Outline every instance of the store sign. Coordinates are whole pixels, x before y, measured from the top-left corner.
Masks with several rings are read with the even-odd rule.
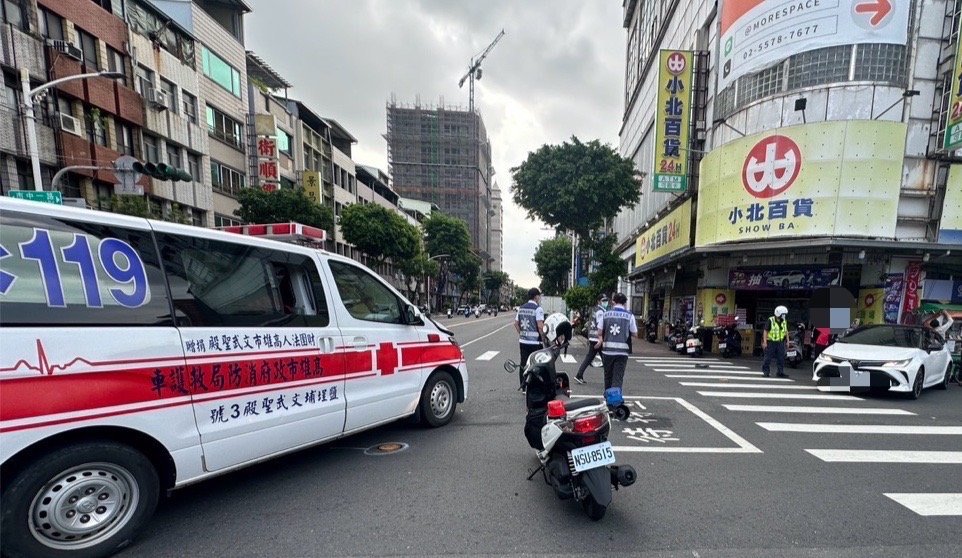
[[[676,275],[676,271],[674,269],[664,273],[658,273],[654,274],[652,289],[656,291],[661,290],[669,290],[673,289]]]
[[[953,80],[950,85],[952,89],[949,96],[949,110],[944,139],[944,148],[949,151],[959,149],[962,145],[962,33],[962,18],[960,18],[957,29],[957,41],[954,65]]]
[[[915,312],[919,307],[920,302],[919,291],[921,284],[921,266],[920,262],[911,262],[907,267],[905,271],[905,290],[903,310],[903,314],[909,314]]]
[[[885,289],[874,288],[872,289],[860,289],[859,294],[857,316],[861,324],[880,324],[884,323],[883,301],[885,296]]]
[[[938,239],[940,243],[962,244],[962,165],[954,164],[950,166],[946,187],[940,223]]]
[[[275,191],[279,186],[280,177],[277,144],[276,138],[265,136],[259,136],[256,141],[258,177],[259,182],[263,190],[269,192]]]
[[[900,123],[868,121],[836,121],[780,128],[777,133],[765,132],[736,140],[710,152],[701,162],[698,215],[695,243],[697,247],[727,242],[789,237],[826,236],[894,237],[907,125]]]
[[[322,200],[320,171],[304,171],[303,176],[303,188],[306,194],[314,203],[321,204]]]
[[[635,267],[644,265],[678,250],[689,247],[691,243],[691,218],[692,202],[689,198],[683,204],[672,211],[664,218],[656,222],[654,226],[646,230],[636,241]]]
[[[720,68],[717,89],[721,91],[733,84],[736,79],[744,75],[762,70],[794,54],[832,46],[871,43],[906,44],[911,2],[902,0],[721,0],[719,9],[721,23],[719,47]]]
[[[770,266],[761,268],[750,268],[744,267],[732,268],[729,273],[729,288],[740,290],[808,290],[824,287],[840,285],[841,271],[840,267],[832,266]]]
[[[692,82],[694,57],[692,51],[660,50],[659,85],[656,108],[655,129],[656,133],[653,181],[653,191],[678,193],[687,191],[687,176],[688,144],[691,119]]]
[[[884,298],[883,307],[884,323],[891,324],[897,324],[899,317],[899,310],[901,307],[904,282],[904,276],[899,272],[894,274],[887,274],[885,277]]]

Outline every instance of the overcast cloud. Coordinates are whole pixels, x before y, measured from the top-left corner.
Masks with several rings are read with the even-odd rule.
[[[248,0],[253,12],[246,17],[247,45],[293,85],[290,96],[304,101],[322,115],[336,119],[359,140],[353,151],[354,161],[387,169],[386,143],[382,137],[386,130],[386,104],[393,94],[399,103],[413,103],[419,95],[422,104],[468,105],[467,82],[462,90],[456,83],[466,71],[470,58],[483,50],[503,28],[507,34],[483,63],[483,79],[476,82],[476,105],[480,110],[492,142],[495,177],[504,197],[504,270],[522,287],[538,285],[532,256],[540,240],[554,234],[541,224],[526,219],[526,213],[512,203],[510,171],[541,145],[559,143],[575,135],[584,140],[598,139],[617,146],[622,110],[624,35],[620,0]]]

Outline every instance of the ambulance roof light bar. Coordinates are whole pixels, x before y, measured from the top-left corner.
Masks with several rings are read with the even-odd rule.
[[[293,222],[288,223],[256,224],[222,227],[221,230],[232,233],[286,242],[322,244],[326,239],[326,230]]]

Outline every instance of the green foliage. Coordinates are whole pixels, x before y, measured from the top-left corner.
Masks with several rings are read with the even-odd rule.
[[[188,214],[176,203],[172,204],[171,208],[166,217],[164,217],[161,208],[153,203],[145,196],[121,195],[115,195],[108,198],[102,198],[109,206],[111,212],[127,215],[184,224],[191,224],[191,220]]]
[[[536,265],[536,273],[541,279],[540,287],[544,295],[555,296],[560,295],[564,290],[571,267],[571,255],[572,245],[570,240],[565,237],[558,237],[541,241],[535,253],[533,260]]]
[[[617,243],[617,235],[610,234],[605,237],[591,242],[588,246],[593,253],[593,259],[598,265],[595,271],[589,274],[589,282],[598,292],[607,293],[613,293],[617,287],[619,277],[625,277],[628,271],[626,264],[618,255],[613,252],[614,248]]]
[[[389,258],[398,263],[407,260],[413,260],[421,251],[419,230],[399,215],[378,204],[351,204],[342,210],[340,224],[345,240],[375,260],[375,266]]]
[[[334,214],[329,208],[314,203],[301,189],[278,188],[272,192],[266,192],[258,188],[245,188],[240,190],[237,198],[240,205],[239,209],[234,211],[235,215],[244,221],[250,223],[262,223],[295,222],[327,230],[331,237],[334,227]]]
[[[527,289],[523,287],[517,286],[515,288],[514,296],[511,302],[512,305],[515,306],[521,305],[527,301]]]
[[[527,210],[529,218],[537,218],[551,226],[576,232],[580,238],[586,238],[590,232],[602,226],[605,219],[615,216],[621,209],[634,206],[641,197],[641,181],[633,161],[623,157],[611,147],[596,140],[585,143],[572,136],[571,143],[565,142],[560,145],[545,145],[530,154],[522,164],[511,169],[513,183],[511,190],[515,203]]]
[[[460,269],[467,260],[476,257],[471,254],[471,241],[470,234],[464,221],[435,212],[421,223],[424,230],[424,244],[426,252],[432,256],[444,254],[448,255],[449,261],[453,262],[455,268]]]
[[[592,306],[596,303],[599,290],[593,286],[576,286],[568,289],[562,296],[565,303],[570,310],[578,311],[582,317],[587,316]]]
[[[465,260],[457,263],[457,272],[461,279],[461,285],[462,297],[475,293],[481,288],[481,275],[480,273],[481,259],[469,253],[469,257],[465,258]]]

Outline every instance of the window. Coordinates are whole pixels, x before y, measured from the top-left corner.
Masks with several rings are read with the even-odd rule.
[[[214,137],[231,145],[240,149],[242,144],[243,133],[242,124],[216,109],[208,105],[206,108],[206,117],[209,134]]]
[[[215,213],[214,218],[214,227],[221,228],[219,227],[235,226],[239,226],[243,223],[238,219],[229,217],[219,214]]]
[[[154,72],[142,66],[138,66],[135,70],[135,75],[140,94],[145,97],[146,97],[148,90],[153,87],[154,79]]]
[[[4,88],[2,97],[0,97],[0,105],[3,105],[11,109],[18,109],[19,90],[5,79],[4,81]],[[5,78],[8,76],[4,75]]]
[[[403,324],[400,299],[379,280],[359,267],[341,262],[335,261],[328,261],[342,302],[351,316],[359,320],[399,324]]]
[[[241,188],[245,188],[245,175],[241,172],[215,161],[211,160],[210,167],[213,189],[229,195],[236,196]]]
[[[102,146],[107,146],[105,119],[98,109],[87,109],[84,114],[86,123],[88,141],[95,143]]]
[[[183,90],[182,91],[182,100],[183,112],[188,121],[193,124],[198,124],[197,111],[197,97]]]
[[[93,0],[93,2],[109,12],[112,12],[112,0]]]
[[[206,227],[207,225],[206,212],[194,208],[191,213],[191,225],[199,227]]]
[[[177,87],[171,82],[161,78],[159,82],[160,84],[160,88],[166,93],[168,100],[169,112],[176,114],[178,111]]]
[[[52,40],[64,40],[65,38],[63,27],[63,19],[57,15],[50,12],[40,7],[38,13],[38,17],[40,32],[42,36]]]
[[[187,155],[188,170],[194,182],[203,182],[203,177],[201,176],[200,163],[200,156],[192,154]]]
[[[292,138],[288,133],[278,128],[276,129],[277,145],[278,151],[292,157]]]
[[[202,49],[203,73],[213,81],[236,96],[241,98],[241,86],[240,73],[225,61],[204,46]]]
[[[322,327],[330,324],[325,295],[316,265],[308,256],[201,238],[159,234],[158,241],[169,280],[171,293],[178,322],[188,327]]]
[[[126,69],[123,55],[118,51],[108,46],[107,49],[107,58],[108,70],[114,72],[120,72],[126,75],[121,79],[118,80],[125,85],[127,84]]]
[[[119,120],[115,120],[115,130],[117,145],[117,151],[132,156],[133,152],[132,130],[129,125],[121,123]]]
[[[158,142],[158,138],[144,133],[143,138],[144,159],[145,157],[146,162],[157,163],[161,162],[159,158]]]
[[[78,47],[83,51],[83,63],[91,70],[98,68],[97,43],[96,37],[80,29],[76,29],[78,40]]]
[[[169,142],[166,144],[167,164],[175,168],[182,168],[182,163],[180,151],[179,147]]]
[[[4,270],[18,277],[4,295],[2,316],[3,326],[103,326],[110,325],[171,326],[169,302],[164,277],[150,233],[44,216],[8,213],[0,224],[0,236],[12,254],[4,260]],[[52,269],[56,272],[45,276],[44,269]]]
[[[3,0],[0,4],[0,9],[2,12],[3,21],[11,24],[24,30],[28,30],[28,23],[25,10],[22,4],[22,0]]]

